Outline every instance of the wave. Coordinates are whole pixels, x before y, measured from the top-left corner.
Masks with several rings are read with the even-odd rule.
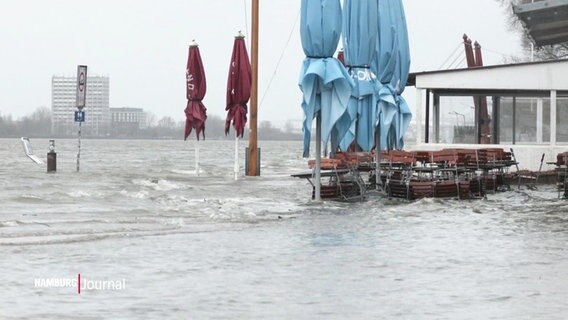
[[[23,203],[31,203],[31,204],[35,203],[39,203],[47,201],[47,200],[42,197],[42,196],[34,194],[23,194],[12,198],[13,201]]]
[[[135,185],[145,187],[152,189],[156,191],[170,191],[184,188],[185,185],[168,180],[160,179],[135,179],[131,181]]]
[[[171,173],[185,175],[197,176],[196,172],[198,171],[194,170],[185,170],[177,169],[173,169],[168,171]],[[208,176],[208,172],[202,168],[200,168],[199,172],[200,174],[200,178],[201,176],[205,177]]]
[[[149,198],[149,192],[147,191],[137,191],[133,192],[122,189],[119,193],[124,196],[136,199],[145,199]]]
[[[51,234],[41,235],[30,235],[18,237],[4,238],[0,238],[0,246],[14,247],[25,246],[48,245],[58,245],[98,241],[123,238],[137,238],[183,234],[193,234],[206,233],[225,232],[227,228],[231,230],[242,231],[238,224],[232,223],[223,227],[223,224],[216,224],[215,226],[199,225],[198,229],[190,228],[167,228],[143,230],[125,230],[109,231],[90,233]],[[179,224],[180,220],[171,222]],[[241,226],[246,226],[246,224],[241,224]]]
[[[35,222],[33,221],[29,222],[25,222],[18,220],[9,220],[7,221],[0,221],[0,227],[16,227],[24,225],[41,225],[45,226],[50,227],[50,225],[42,222]]]
[[[0,221],[0,227],[15,227],[24,224],[23,222],[16,220],[12,220],[14,221]]]
[[[88,198],[92,196],[91,193],[84,191],[80,190],[76,190],[71,192],[66,193],[66,195],[72,198]],[[100,197],[100,194],[99,195]]]

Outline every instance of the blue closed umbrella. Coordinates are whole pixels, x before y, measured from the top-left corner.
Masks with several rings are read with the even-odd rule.
[[[379,0],[379,41],[377,50],[378,54],[375,65],[381,82],[384,86],[381,92],[380,107],[381,113],[381,147],[388,149],[402,149],[404,145],[403,137],[408,128],[412,115],[406,101],[400,96],[406,87],[410,65],[410,57],[407,26],[403,7],[402,0]]]
[[[396,69],[398,56],[398,40],[396,34],[396,29],[391,12],[391,5],[394,0],[377,0],[378,4],[378,40],[376,44],[376,55],[371,66],[382,85],[380,89],[378,104],[379,114],[376,120],[380,136],[380,144],[381,150],[389,147],[388,139],[388,134],[398,109],[395,89],[391,83]]]
[[[398,58],[392,83],[397,93],[398,115],[397,113],[396,125],[395,148],[400,150],[404,148],[404,135],[408,129],[412,116],[409,106],[401,95],[405,89],[408,78],[410,66],[410,54],[408,34],[406,20],[402,0],[392,1],[392,13],[395,18],[395,26],[397,31],[398,47]]]
[[[376,46],[378,34],[378,5],[376,1],[358,0],[345,0],[343,11],[343,39],[345,54],[345,60],[351,77],[354,81],[355,86],[351,95],[347,109],[350,118],[349,129],[341,139],[340,148],[345,151],[355,139],[359,147],[365,151],[370,151],[375,143],[374,139],[376,127],[375,123],[379,113],[377,103],[380,85],[370,67],[376,53]],[[341,121],[340,125],[342,129],[345,124]]]
[[[336,59],[332,57],[336,50],[340,37],[342,22],[340,0],[302,0],[301,7],[301,21],[300,28],[302,44],[306,57],[303,63],[299,83],[303,96],[302,106],[305,118],[303,123],[304,137],[304,157],[308,157],[311,134],[311,128],[313,120],[319,113],[321,117],[321,138],[326,146],[332,133],[337,137],[343,137],[350,125],[344,125],[350,117],[347,113],[347,107],[353,84],[344,66]]]

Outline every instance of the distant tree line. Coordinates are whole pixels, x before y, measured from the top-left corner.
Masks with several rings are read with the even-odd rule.
[[[4,115],[0,114],[0,137],[19,137],[23,136],[36,137],[45,137],[50,135],[51,131],[51,110],[46,107],[39,107],[30,115],[25,116],[20,119],[14,120],[11,115]]]
[[[183,138],[185,124],[185,120],[177,121],[170,117],[166,116],[156,121],[155,126],[151,123],[155,121],[150,120],[148,128],[140,130],[137,136],[140,138],[159,139],[174,139]],[[302,134],[293,131],[289,126],[284,130],[273,126],[270,121],[262,121],[258,127],[258,138],[264,140],[298,140],[302,139]],[[217,140],[234,139],[234,131],[231,125],[229,134],[225,136],[225,119],[215,115],[208,115],[205,127],[205,139]],[[195,131],[193,131],[188,139],[195,139]],[[248,130],[245,130],[244,139],[248,139]],[[149,118],[154,118],[150,114]]]
[[[530,61],[531,51],[533,49],[531,40],[523,27],[522,23],[514,13],[512,7],[514,5],[525,4],[533,2],[532,0],[494,0],[501,4],[504,7],[507,18],[508,25],[510,30],[519,34],[523,51],[523,55],[519,57],[510,57],[515,62]],[[561,59],[568,58],[568,43],[561,43],[561,44],[539,47],[534,47],[533,55],[534,61],[541,61]]]
[[[41,138],[52,137],[51,130],[51,110],[46,107],[39,107],[31,114],[15,120],[11,115],[4,115],[0,114],[0,138],[9,138],[25,136],[35,138]],[[183,139],[185,124],[185,120],[177,121],[168,116],[163,117],[159,119],[154,115],[150,113],[148,116],[148,126],[145,128],[129,128],[129,130],[115,131],[111,130],[108,138],[129,139]],[[270,121],[264,121],[259,124],[258,135],[261,140],[298,140],[302,138],[300,134],[293,131],[291,127],[287,126],[285,130],[274,127]],[[224,132],[225,119],[215,115],[209,115],[205,127],[205,139],[217,140],[224,139],[234,139],[234,131],[232,127],[227,137]],[[195,132],[193,131],[188,139],[195,139]],[[245,139],[248,139],[248,130],[245,130]],[[62,137],[58,136],[57,138],[70,138],[75,136]]]

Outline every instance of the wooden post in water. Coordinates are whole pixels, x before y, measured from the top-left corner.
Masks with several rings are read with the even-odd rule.
[[[250,128],[249,135],[248,161],[246,171],[247,176],[257,176],[259,171],[258,169],[260,165],[257,152],[257,120],[258,98],[258,50],[259,28],[259,0],[252,0],[252,26],[251,49],[251,61],[252,81],[249,123]]]

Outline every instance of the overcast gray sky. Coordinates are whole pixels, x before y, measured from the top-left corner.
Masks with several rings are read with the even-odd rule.
[[[141,107],[159,116],[171,116],[177,120],[184,120],[185,96],[185,69],[188,45],[193,38],[199,43],[207,78],[208,91],[204,101],[209,113],[224,116],[225,92],[228,66],[234,37],[239,30],[250,29],[250,0],[82,0],[29,0],[4,2],[0,7],[0,114],[11,114],[17,117],[30,113],[39,106],[51,107],[51,75],[75,75],[77,64],[89,65],[89,74],[110,75],[110,107]],[[500,64],[503,60],[503,54],[519,54],[520,47],[518,35],[510,32],[507,28],[504,9],[493,0],[404,0],[410,39],[413,72],[438,69],[460,42],[464,32],[484,46],[484,64]],[[301,0],[261,0],[261,17],[259,89],[260,97],[266,96],[259,110],[259,121],[270,120],[281,126],[286,119],[301,119],[300,94],[297,84],[301,62],[304,57],[300,41],[298,18]],[[268,91],[267,85],[283,52],[282,62]],[[406,90],[405,97],[414,105],[414,90]],[[289,35],[292,39],[286,48]]]

